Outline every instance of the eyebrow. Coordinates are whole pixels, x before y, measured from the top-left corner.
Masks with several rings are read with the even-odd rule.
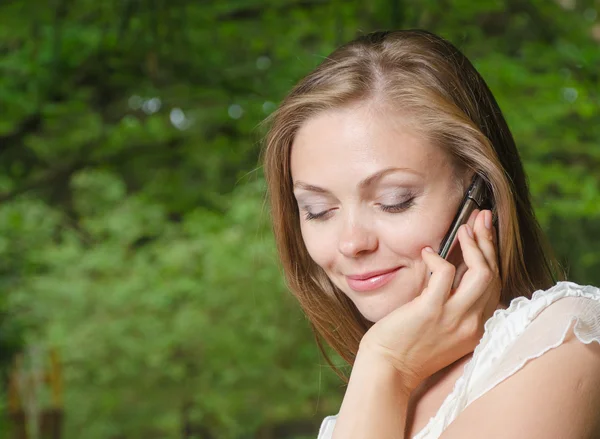
[[[374,182],[391,173],[398,172],[405,172],[414,174],[423,177],[423,174],[413,169],[409,168],[404,168],[390,167],[381,170],[367,177],[360,182],[358,186],[361,190],[373,184]],[[294,182],[294,189],[301,189],[313,192],[322,193],[328,193],[329,191],[320,187],[306,183],[301,181]]]

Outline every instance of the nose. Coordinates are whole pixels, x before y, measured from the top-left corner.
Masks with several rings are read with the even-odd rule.
[[[376,234],[366,224],[359,224],[354,221],[347,221],[344,225],[339,237],[338,249],[340,253],[347,257],[355,258],[362,254],[370,253],[377,248],[378,242]]]

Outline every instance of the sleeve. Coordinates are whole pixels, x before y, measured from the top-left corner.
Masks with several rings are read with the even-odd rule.
[[[472,402],[523,367],[529,362],[561,344],[570,337],[576,337],[583,343],[588,344],[594,341],[600,343],[600,290],[596,288],[586,291],[592,294],[563,297],[556,301],[552,301],[526,325],[507,325],[506,330],[515,340],[505,348],[501,340],[496,340],[500,346],[497,357],[492,355],[488,360],[487,373],[473,383],[469,391],[468,404]]]
[[[328,416],[322,421],[317,439],[331,439],[332,437],[335,424],[337,417],[337,415],[333,416]]]

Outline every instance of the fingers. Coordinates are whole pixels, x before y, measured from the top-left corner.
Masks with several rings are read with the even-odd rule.
[[[422,258],[431,273],[427,286],[421,295],[425,299],[429,301],[430,305],[435,306],[440,306],[445,303],[451,290],[452,285],[456,269],[454,265],[445,260],[432,250],[431,247],[426,247],[422,252]]]
[[[468,271],[468,267],[464,261],[462,255],[462,249],[460,249],[460,258],[461,260],[456,269],[456,273],[452,287],[452,291],[453,290],[457,289],[464,275]],[[479,214],[480,210],[476,208],[471,214],[467,222],[472,230],[474,227],[476,218]],[[455,244],[459,244],[458,238]]]
[[[484,270],[489,268],[487,262],[487,261],[479,247],[472,229],[467,223],[459,228],[458,237],[461,247],[463,259],[468,269]]]
[[[427,296],[432,305],[443,305],[448,299],[453,290],[457,290],[449,301],[455,302],[453,306],[458,311],[465,311],[471,308],[487,288],[490,282],[498,273],[495,238],[495,230],[493,226],[489,229],[485,226],[485,222],[491,223],[491,211],[487,210],[479,212],[478,210],[471,215],[467,224],[460,227],[457,237],[460,245],[463,261],[457,267],[433,252],[422,251],[423,260],[431,273],[427,287],[423,292],[423,296]]]
[[[492,223],[492,213],[488,210],[483,210],[473,220],[468,223],[471,227],[472,236],[467,234],[463,235],[463,240],[460,242],[463,255],[463,259],[468,267],[483,263],[494,273],[498,273],[497,255],[495,233],[495,229]],[[489,221],[490,229],[485,225],[486,221]]]
[[[454,263],[453,260],[456,255],[457,250],[460,254],[460,246],[458,236],[455,236],[449,248],[447,257],[445,259],[449,261]],[[480,211],[479,209],[474,209],[471,213],[466,223],[470,225],[473,229],[475,222],[476,218]],[[440,251],[442,246],[440,242]],[[438,253],[439,255],[439,250]],[[456,265],[458,264],[453,264]]]
[[[496,245],[496,233],[495,228],[492,224],[492,212],[488,210],[485,210],[476,218],[474,228],[473,226],[475,239],[489,267],[494,273],[498,272],[497,252]],[[486,225],[486,222],[490,226],[489,230]]]
[[[465,313],[477,304],[487,303],[490,298],[487,292],[499,288],[490,288],[490,284],[498,278],[498,270],[496,260],[496,252],[493,234],[493,227],[489,230],[485,225],[486,215],[491,214],[491,211],[483,211],[475,220],[473,236],[469,235],[467,231],[467,226],[463,226],[459,234],[459,238],[465,263],[468,268],[457,289],[448,302],[449,307],[458,313]]]
[[[452,291],[453,290],[457,289],[464,275],[468,270],[468,268],[464,261],[457,266],[455,275],[452,287]]]

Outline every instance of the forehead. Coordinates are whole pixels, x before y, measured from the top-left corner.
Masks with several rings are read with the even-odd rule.
[[[350,174],[359,178],[387,167],[407,167],[422,173],[427,176],[432,176],[448,165],[447,155],[444,151],[433,145],[413,128],[411,129],[407,119],[397,113],[376,109],[371,104],[325,111],[307,120],[298,131],[292,146],[291,157],[291,170],[293,179],[317,179],[321,180],[341,174]]]

